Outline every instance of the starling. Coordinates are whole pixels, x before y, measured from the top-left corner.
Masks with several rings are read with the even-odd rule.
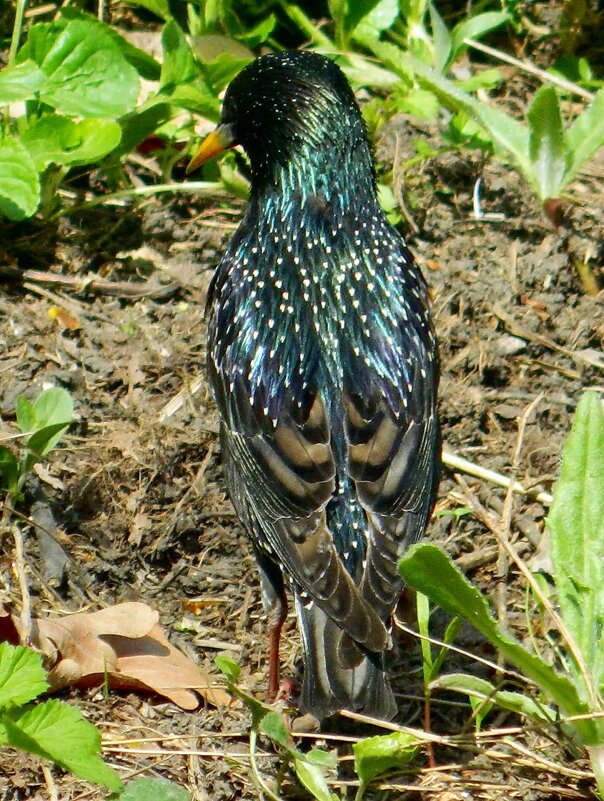
[[[304,668],[300,708],[321,719],[342,708],[389,720],[397,710],[385,667],[385,654],[391,647],[391,617],[403,587],[396,566],[408,546],[423,535],[433,506],[438,478],[440,443],[436,404],[438,357],[423,278],[400,234],[388,222],[377,200],[375,172],[362,116],[346,77],[330,59],[313,53],[293,51],[259,57],[237,75],[226,90],[219,127],[205,139],[190,164],[189,171],[230,146],[242,145],[250,161],[251,189],[247,212],[219,265],[209,292],[208,369],[221,418],[221,444],[229,495],[252,544],[259,568],[264,606],[271,625],[269,688],[273,696],[278,686],[278,637],[286,613],[285,580],[291,585],[303,642]]]

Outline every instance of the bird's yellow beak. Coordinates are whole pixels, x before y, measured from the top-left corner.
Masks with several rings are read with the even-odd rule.
[[[192,158],[186,169],[186,174],[190,174],[212,158],[237,144],[231,125],[224,124],[219,126],[216,130],[207,135]]]

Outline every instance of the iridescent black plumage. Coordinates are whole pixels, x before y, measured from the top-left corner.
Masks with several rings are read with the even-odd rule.
[[[221,129],[248,152],[252,171],[251,197],[246,215],[219,266],[210,293],[209,371],[222,419],[222,445],[230,494],[239,516],[251,538],[259,560],[266,609],[279,607],[284,573],[292,585],[304,643],[305,668],[301,707],[321,718],[342,707],[388,719],[397,711],[384,668],[384,652],[390,648],[389,620],[402,588],[395,564],[408,545],[423,535],[433,504],[438,472],[439,440],[436,412],[437,356],[424,283],[400,235],[389,225],[376,199],[374,169],[361,115],[343,74],[329,59],[303,52],[263,56],[244,69],[230,85],[223,106]]]

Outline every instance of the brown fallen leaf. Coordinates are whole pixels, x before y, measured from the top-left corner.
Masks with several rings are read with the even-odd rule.
[[[110,688],[150,691],[163,696],[184,709],[191,710],[199,706],[199,695],[212,705],[239,706],[228,693],[216,686],[212,678],[181,652],[169,643],[158,622],[159,614],[142,602],[125,602],[94,612],[82,612],[55,619],[40,618],[32,620],[31,645],[42,653],[50,669],[48,679],[52,692],[68,685],[96,686],[107,682]]]

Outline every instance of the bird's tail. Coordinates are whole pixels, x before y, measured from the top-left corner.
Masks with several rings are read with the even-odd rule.
[[[385,669],[383,653],[364,653],[360,663],[351,669],[343,666],[338,655],[338,649],[342,631],[315,603],[305,607],[300,599],[296,598],[297,611],[303,639],[304,655],[304,672],[300,708],[320,720],[343,708],[385,720],[394,718],[397,708]]]

